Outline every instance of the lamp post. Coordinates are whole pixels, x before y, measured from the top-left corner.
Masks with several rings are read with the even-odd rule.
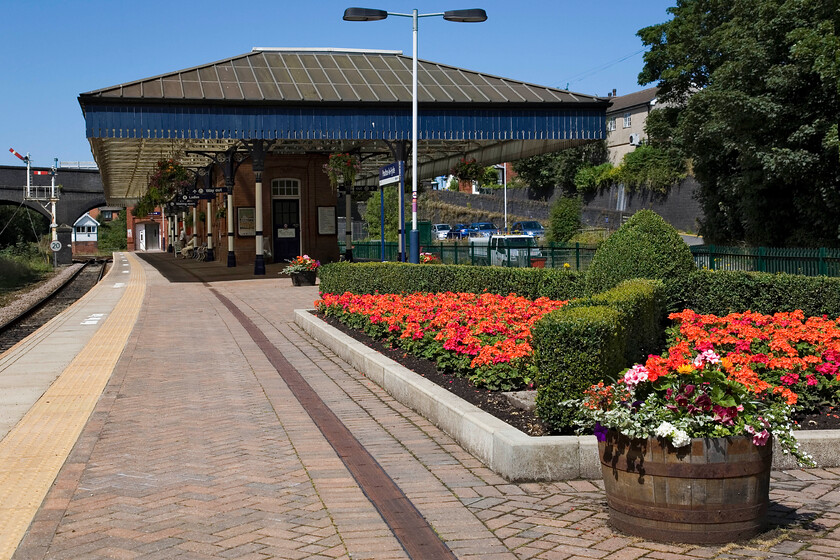
[[[388,12],[384,10],[364,8],[346,8],[343,18],[346,21],[374,21],[386,19],[388,15],[403,17],[411,17],[413,24],[412,88],[412,228],[409,239],[410,247],[410,262],[419,264],[419,235],[417,224],[418,168],[417,164],[418,142],[418,107],[417,90],[418,76],[417,67],[418,23],[419,18],[441,16],[448,21],[469,23],[486,21],[487,17],[485,10],[479,9],[454,10],[436,13],[419,14],[417,9],[413,9],[411,14],[403,13]]]

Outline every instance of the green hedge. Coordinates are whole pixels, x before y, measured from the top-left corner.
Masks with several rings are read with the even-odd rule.
[[[575,417],[575,410],[559,405],[563,401],[582,397],[583,391],[599,381],[611,381],[623,369],[645,358],[648,353],[659,353],[663,343],[662,325],[665,293],[663,284],[658,281],[637,279],[623,282],[611,290],[593,297],[572,302],[567,306],[544,317],[533,326],[532,343],[537,374],[537,413],[553,431],[569,432]]]
[[[339,262],[322,266],[319,273],[321,293],[340,293],[348,292],[359,294],[386,293],[436,292],[494,293],[504,295],[511,293],[533,299],[544,297],[560,300],[567,300],[583,296],[583,276],[579,272],[561,269],[517,268],[458,265],[448,265],[393,263],[353,263]]]
[[[667,283],[687,275],[696,270],[694,259],[689,248],[672,226],[667,223],[657,214],[649,210],[642,210],[636,213],[598,248],[587,271],[586,284],[588,293],[595,294],[611,289],[623,281],[635,278],[661,279]]]
[[[734,271],[698,270],[685,277],[668,283],[669,311],[680,311],[687,308],[701,314],[725,315],[732,312],[752,311],[765,314],[802,310],[806,317],[826,315],[832,318],[840,317],[840,279],[822,276],[810,277],[797,275]]]

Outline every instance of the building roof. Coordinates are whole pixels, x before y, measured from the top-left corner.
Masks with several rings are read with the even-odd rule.
[[[634,107],[643,106],[647,105],[657,97],[659,87],[652,87],[626,95],[611,97],[612,104],[607,110],[607,115],[618,113]]]
[[[85,213],[78,219],[74,222],[73,226],[76,227],[80,226],[93,225],[98,226],[101,224],[88,213]]]
[[[101,172],[108,204],[130,206],[148,188],[148,175],[159,158],[175,158],[188,167],[206,166],[209,160],[198,153],[245,149],[244,143],[254,140],[272,141],[272,154],[355,152],[363,157],[357,184],[377,184],[379,167],[394,160],[390,146],[412,140],[411,59],[398,51],[363,51],[347,49],[259,49],[216,62],[80,94],[79,101],[85,117],[87,137]],[[463,156],[488,165],[550,152],[605,138],[605,115],[608,99],[523,82],[428,61],[418,61],[419,90],[418,173],[420,180],[444,174]]]
[[[92,91],[80,95],[80,102],[107,101],[126,99],[152,101],[270,103],[330,103],[347,102],[384,104],[393,103],[410,103],[412,96],[412,59],[398,51],[363,51],[348,49],[299,49],[255,48],[251,52],[199,66]],[[603,98],[528,83],[423,60],[418,60],[418,103],[489,103],[538,105],[555,103],[574,104],[603,103]]]

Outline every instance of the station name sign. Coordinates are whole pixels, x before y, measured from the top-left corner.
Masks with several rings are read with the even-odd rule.
[[[395,162],[384,166],[379,169],[379,185],[383,186],[399,182],[401,178],[400,173],[401,162]]]

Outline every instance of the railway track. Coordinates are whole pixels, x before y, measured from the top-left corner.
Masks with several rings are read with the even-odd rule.
[[[10,348],[46,323],[83,296],[100,281],[106,269],[106,262],[91,260],[82,267],[51,293],[47,294],[39,301],[0,328],[0,354]]]

